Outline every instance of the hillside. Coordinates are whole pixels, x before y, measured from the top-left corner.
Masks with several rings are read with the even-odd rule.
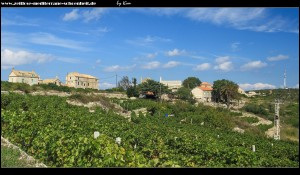
[[[21,95],[13,93],[1,95],[1,135],[6,138],[49,167],[299,167],[299,147],[298,142],[283,140],[276,140],[265,137],[265,131],[271,126],[265,125],[253,125],[257,120],[246,117],[240,112],[233,112],[226,109],[209,107],[201,104],[195,106],[185,102],[179,101],[171,103],[142,99],[133,100],[112,98],[108,99],[102,96],[90,98],[85,95],[81,97],[66,97],[33,95]],[[83,106],[74,106],[66,101],[71,101],[79,103],[99,102],[99,105]],[[244,133],[232,131],[236,126],[244,127]],[[97,139],[93,137],[95,130],[101,134]],[[117,137],[121,137],[121,143],[115,143]],[[130,121],[122,113],[130,114]],[[147,109],[136,113],[132,110]],[[256,148],[254,153],[253,144]]]

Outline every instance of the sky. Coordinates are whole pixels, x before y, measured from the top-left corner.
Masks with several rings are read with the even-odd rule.
[[[131,79],[135,77],[140,82],[141,78],[149,77],[159,82],[160,75],[163,80],[183,80],[189,77],[197,77],[203,82],[212,83],[217,80],[226,79],[237,83],[242,89],[248,90],[282,88],[284,80],[284,71],[286,67],[286,83],[289,88],[299,88],[299,8],[76,8],[8,8],[1,8],[1,81],[8,81],[8,77],[13,67],[17,70],[29,71],[34,70],[43,79],[58,77],[64,83],[66,75],[71,72],[77,72],[98,77],[100,89],[112,88],[116,86],[116,76],[118,82],[123,76],[127,76]]]

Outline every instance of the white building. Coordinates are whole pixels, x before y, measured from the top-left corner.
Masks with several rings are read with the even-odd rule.
[[[31,85],[37,84],[39,83],[39,79],[40,79],[39,75],[32,70],[31,72],[27,71],[23,71],[15,70],[13,67],[12,70],[10,74],[9,75],[9,80],[7,81],[14,83],[25,83]]]
[[[170,81],[162,80],[162,77],[160,77],[160,83],[164,84],[166,86],[171,90],[173,91],[171,92],[176,92],[178,89],[182,87],[182,82],[180,80],[176,80]]]
[[[213,91],[212,85],[206,82],[202,82],[200,86],[195,87],[191,92],[196,100],[202,102],[211,102],[212,100],[212,89]]]
[[[89,75],[85,74],[81,74],[77,72],[70,72],[66,77],[66,84],[68,87],[83,88],[83,89],[87,88],[98,89],[99,81],[96,77]]]

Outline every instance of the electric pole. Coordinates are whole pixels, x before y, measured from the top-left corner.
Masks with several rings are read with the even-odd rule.
[[[276,130],[274,135],[274,139],[276,140],[280,140],[280,123],[279,114],[280,108],[279,104],[280,106],[280,102],[277,98],[275,101],[275,113],[274,122],[274,126]]]

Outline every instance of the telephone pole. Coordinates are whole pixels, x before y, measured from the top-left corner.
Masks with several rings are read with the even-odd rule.
[[[280,120],[279,116],[280,106],[280,102],[277,98],[275,101],[275,113],[274,122],[274,126],[276,130],[274,135],[274,139],[276,140],[280,140]]]

